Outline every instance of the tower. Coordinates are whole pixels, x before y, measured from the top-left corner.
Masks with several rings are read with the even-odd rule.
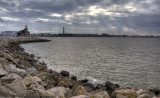
[[[63,27],[63,34],[65,34],[65,27]]]

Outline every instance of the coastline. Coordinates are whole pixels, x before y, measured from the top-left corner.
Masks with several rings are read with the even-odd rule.
[[[33,97],[37,98],[42,97],[52,97],[73,98],[102,98],[100,97],[109,98],[121,98],[125,97],[130,98],[146,98],[147,95],[149,97],[147,98],[152,98],[152,97],[156,98],[160,97],[160,90],[156,89],[139,89],[135,90],[130,88],[120,88],[119,84],[114,84],[108,81],[104,84],[97,84],[95,87],[93,84],[89,83],[87,79],[83,80],[77,81],[77,77],[69,74],[69,72],[65,71],[60,71],[62,72],[58,73],[55,71],[47,68],[47,66],[44,62],[40,62],[36,61],[33,54],[29,54],[25,52],[23,48],[19,46],[19,45],[23,43],[42,42],[47,42],[50,40],[40,39],[42,38],[28,37],[4,37],[0,39],[0,93],[0,97],[27,97],[25,98]]]

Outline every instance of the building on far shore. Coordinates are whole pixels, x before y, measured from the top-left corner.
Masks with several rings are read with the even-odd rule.
[[[4,36],[30,36],[30,32],[28,30],[28,26],[26,24],[25,27],[23,30],[19,31],[5,31],[1,32],[1,35]]]
[[[17,31],[4,31],[0,33],[2,34],[0,35],[5,36],[17,36]]]
[[[20,31],[17,32],[17,36],[30,36],[30,31],[29,33],[28,28],[27,24],[26,24],[24,29]]]

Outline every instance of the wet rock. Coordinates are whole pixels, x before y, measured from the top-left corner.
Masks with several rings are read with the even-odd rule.
[[[13,65],[11,64],[4,66],[4,69],[9,73],[15,73],[21,76],[22,77],[24,77],[26,74],[25,70],[17,68]]]
[[[37,71],[34,67],[30,67],[32,68],[28,68],[26,71],[26,74],[29,75],[34,75],[38,72]]]
[[[119,88],[119,85],[118,84],[114,84],[109,81],[108,80],[105,84],[106,90],[109,94],[110,95],[111,95],[113,91],[117,88]]]
[[[87,95],[87,93],[83,87],[79,85],[78,85],[74,91],[73,89],[74,93],[73,91],[73,96],[86,95]]]
[[[126,89],[122,89],[120,90],[116,90],[112,93],[111,98],[136,98],[137,96],[136,91],[134,90]]]
[[[22,78],[18,75],[14,73],[10,73],[12,74],[8,74],[8,75],[1,78],[0,80],[6,80],[6,81],[10,80],[14,81],[15,80],[22,80]]]
[[[79,95],[81,96],[76,96],[70,98],[91,98],[89,96],[83,95]]]
[[[160,90],[158,89],[150,89],[150,91],[155,93],[155,95],[156,95],[160,94]]]
[[[109,94],[105,91],[99,91],[101,92],[97,92],[96,94],[89,96],[92,98],[110,98]]]
[[[69,72],[67,71],[61,71],[60,73],[65,77],[69,77]]]
[[[72,74],[71,79],[77,81],[77,77],[73,75]]]
[[[152,97],[155,96],[155,94],[147,89],[140,89],[136,91],[138,97],[141,98],[145,98],[146,97],[147,98],[148,95],[149,97],[150,98]]]
[[[0,66],[0,77],[2,77],[8,74],[8,72],[2,68]]]
[[[45,92],[44,92],[42,96],[45,96],[43,97],[48,96],[52,98],[54,97],[55,98],[70,98],[71,97],[71,93],[70,89],[62,87],[55,87],[51,89],[50,89]]]
[[[105,86],[101,84],[97,84],[96,89],[101,90],[106,90],[106,87]]]
[[[3,86],[0,86],[0,96],[7,97],[14,97],[15,95],[16,94],[7,88]]]
[[[78,81],[82,84],[84,84],[88,82],[88,79],[83,79],[85,80],[80,80]]]

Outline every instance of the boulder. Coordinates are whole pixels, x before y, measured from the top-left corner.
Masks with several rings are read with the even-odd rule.
[[[0,86],[0,96],[4,96],[1,98],[6,97],[14,97],[15,95],[16,94],[7,88],[3,86]]]
[[[1,78],[1,79],[6,80],[12,79],[13,80],[22,80],[22,78],[18,75],[14,73],[10,73],[12,74],[9,74]]]
[[[60,82],[58,82],[58,86],[60,86],[67,87],[71,89],[76,83],[77,82],[73,80],[68,78],[64,78],[60,79]]]
[[[35,78],[31,76],[29,76],[25,77],[22,81],[23,85],[24,83],[27,88],[28,89],[35,90],[39,90],[39,89],[44,91],[45,90],[44,87],[38,84],[37,79],[35,79]]]
[[[137,97],[138,98],[151,98],[150,95],[146,94],[142,94]]]
[[[82,84],[84,84],[88,82],[88,79],[83,79],[85,80],[80,80],[78,81]]]
[[[81,95],[79,96],[74,96],[70,98],[90,98],[90,97],[85,95]]]
[[[51,97],[58,98],[70,98],[71,96],[71,90],[67,88],[61,87],[55,87],[51,89],[50,89],[45,92],[44,92],[42,96],[47,96],[53,98]]]
[[[9,65],[4,66],[4,69],[9,73],[15,73],[21,76],[22,77],[24,77],[26,74],[25,70],[17,68],[17,67],[11,64]]]
[[[126,89],[122,89],[120,90],[116,90],[112,93],[111,98],[136,98],[137,96],[136,91],[134,90]]]
[[[150,89],[150,91],[155,93],[156,95],[160,94],[160,90],[158,89]]]
[[[26,71],[26,74],[29,75],[34,75],[38,72],[37,71],[34,67],[30,67],[32,68],[28,68]]]
[[[138,98],[145,98],[146,97],[147,98],[147,96],[150,98],[154,96],[155,96],[154,92],[152,92],[147,89],[140,89],[136,91],[137,95]]]
[[[70,75],[68,71],[64,71],[64,70],[60,72],[64,77],[69,77],[69,75]]]
[[[40,98],[38,91],[28,90],[27,90],[20,92],[17,96],[16,94],[17,97],[24,98]]]
[[[101,84],[97,84],[96,89],[101,90],[106,90],[106,87],[105,86]]]
[[[3,66],[0,62],[0,68],[3,68]]]
[[[5,87],[6,87],[12,91],[17,94],[24,90],[27,90],[27,88],[25,84],[20,81],[16,80],[14,81],[10,84],[6,84]]]
[[[71,79],[77,81],[77,77],[73,75],[72,74]]]
[[[117,84],[114,84],[109,81],[108,80],[105,84],[106,90],[109,94],[110,96],[115,89],[121,87]]]
[[[109,94],[105,91],[99,91],[101,92],[97,92],[96,94],[89,96],[92,98],[110,98]]]
[[[2,68],[0,66],[0,77],[2,77],[8,74],[8,72]]]
[[[79,85],[74,89],[76,90],[73,90],[73,96],[86,95],[87,95],[87,93],[83,87]]]
[[[42,72],[39,74],[37,74],[37,77],[41,78],[42,81],[45,81],[49,79],[50,78],[50,74],[46,72]]]
[[[47,67],[44,63],[40,63],[36,65],[37,70],[40,71],[47,71]]]

